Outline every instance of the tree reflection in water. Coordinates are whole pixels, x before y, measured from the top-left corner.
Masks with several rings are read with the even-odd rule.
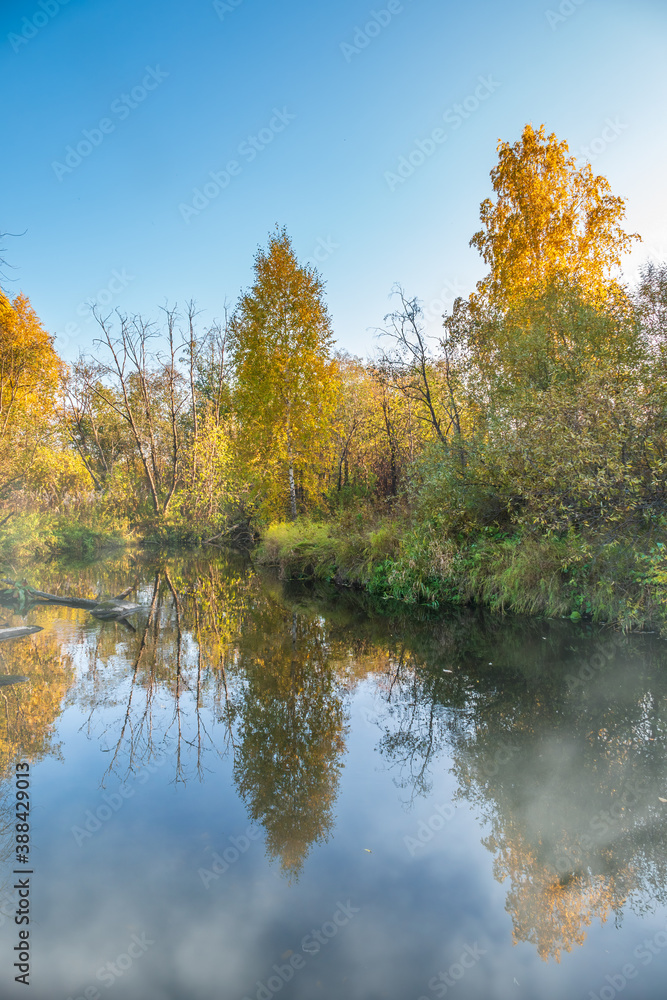
[[[545,961],[583,943],[587,928],[596,917],[603,922],[613,913],[619,923],[626,906],[639,914],[667,902],[667,833],[664,828],[664,790],[667,786],[667,678],[661,646],[632,636],[625,639],[594,638],[555,624],[511,622],[489,625],[463,617],[412,633],[410,656],[401,650],[400,673],[390,679],[395,718],[386,728],[379,747],[420,795],[428,790],[427,774],[446,754],[458,782],[458,798],[475,805],[489,832],[481,842],[494,855],[494,877],[508,884],[506,908],[512,918],[514,942],[529,941]],[[572,683],[598,642],[606,645],[605,667],[584,683]]]
[[[560,623],[535,623],[462,613],[445,616],[375,608],[369,601],[332,591],[319,593],[260,577],[239,558],[192,556],[142,564],[127,557],[58,579],[80,595],[120,592],[136,576],[136,599],[145,606],[131,630],[119,622],[98,622],[82,611],[61,608],[41,613],[43,633],[0,649],[5,674],[29,674],[29,684],[5,689],[5,715],[0,730],[1,764],[58,751],[50,743],[53,724],[64,704],[86,709],[86,731],[110,753],[106,776],[124,780],[157,757],[169,757],[175,781],[206,780],[208,754],[229,755],[234,781],[252,819],[264,826],[267,851],[290,880],[297,879],[312,847],[330,839],[346,741],[349,697],[361,679],[372,683],[377,705],[378,749],[409,802],[429,794],[433,775],[444,767],[454,771],[458,798],[474,807],[485,827],[482,843],[493,856],[493,875],[507,885],[506,908],[512,919],[515,942],[530,942],[545,961],[582,944],[592,920],[621,919],[625,909],[640,913],[667,901],[667,837],[663,825],[666,782],[667,686],[661,644],[636,637],[618,640],[586,683],[571,684],[593,652],[612,640]],[[64,616],[76,622],[62,645],[57,630]],[[39,582],[45,589],[54,590],[46,568]]]
[[[245,679],[239,709],[240,722],[238,752],[235,757],[235,781],[253,819],[265,827],[267,850],[272,857],[280,858],[282,870],[292,878],[297,878],[312,844],[326,842],[332,828],[344,743],[344,713],[339,682],[335,676],[325,622],[292,612],[277,600],[269,600],[262,612],[254,617],[253,629],[240,643],[238,665]]]

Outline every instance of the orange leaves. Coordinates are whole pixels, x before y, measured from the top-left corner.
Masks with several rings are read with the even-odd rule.
[[[52,339],[42,326],[26,296],[19,293],[12,302],[0,290],[0,486],[21,476],[30,464],[30,457],[36,445],[45,443],[45,436],[55,427],[56,397],[63,365],[53,348]]]
[[[13,424],[23,417],[40,417],[52,413],[62,364],[53,348],[52,339],[43,328],[27,297],[21,294],[17,295],[13,303],[0,291],[0,436],[7,436]]]
[[[554,133],[546,137],[544,124],[537,130],[526,124],[520,140],[512,145],[501,141],[498,146],[498,164],[490,173],[497,200],[485,199],[480,208],[481,229],[470,239],[491,269],[488,277],[478,284],[478,297],[503,308],[521,299],[533,289],[575,279],[593,300],[597,301],[611,281],[611,274],[638,235],[625,233],[620,224],[626,212],[623,199],[612,195],[609,183],[603,176],[594,176],[589,164],[578,167],[575,157],[569,156],[568,142],[558,141]]]

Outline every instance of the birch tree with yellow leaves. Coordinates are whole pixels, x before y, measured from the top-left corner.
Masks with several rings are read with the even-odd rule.
[[[664,497],[664,462],[653,446],[645,403],[648,394],[645,339],[634,304],[620,279],[620,264],[638,236],[624,231],[625,201],[612,193],[609,182],[570,155],[567,142],[527,124],[518,141],[498,143],[498,160],[490,175],[495,198],[485,198],[480,207],[481,228],[471,241],[490,269],[467,301],[459,299],[444,325],[461,347],[461,385],[467,391],[462,410],[468,419],[467,466],[457,467],[444,454],[435,454],[426,474],[428,510],[450,510],[467,524],[522,524],[560,532],[574,526],[591,530],[611,521],[622,525]]]
[[[331,466],[330,446],[338,371],[332,352],[333,337],[330,316],[324,300],[324,283],[315,269],[299,263],[285,229],[275,229],[266,249],[258,249],[254,263],[255,282],[239,301],[231,325],[231,350],[233,375],[233,403],[238,425],[238,445],[250,478],[255,482],[260,506],[269,514],[281,514],[286,507],[295,520],[300,506],[315,498]]]
[[[626,209],[623,198],[613,195],[607,178],[594,174],[589,163],[578,167],[576,157],[570,156],[567,141],[559,141],[553,133],[546,137],[544,124],[536,130],[527,123],[518,142],[512,143],[500,141],[498,145],[498,163],[490,173],[496,200],[485,199],[480,206],[481,229],[473,235],[470,244],[479,251],[491,271],[477,286],[477,295],[503,310],[539,288],[577,283],[587,299],[595,302],[605,298],[622,257],[640,236],[626,233],[622,227]]]
[[[471,313],[470,344],[476,364],[495,382],[540,389],[590,376],[591,364],[597,370],[605,360],[617,365],[637,347],[629,298],[619,280],[620,263],[639,236],[627,233],[622,226],[626,210],[624,198],[612,194],[608,179],[593,173],[590,164],[578,165],[566,142],[527,123],[519,141],[498,143],[498,162],[490,174],[496,200],[485,198],[480,207],[481,228],[470,240],[490,269],[469,300]]]

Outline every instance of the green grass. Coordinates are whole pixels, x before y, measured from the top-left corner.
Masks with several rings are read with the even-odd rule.
[[[326,522],[306,520],[270,525],[263,534],[257,557],[261,564],[277,566],[285,578],[314,578],[362,588],[377,596],[434,607],[450,604],[481,604],[495,611],[613,623],[627,630],[651,625],[660,627],[667,617],[667,552],[648,536],[643,541],[586,537],[573,532],[561,537],[523,530],[512,535],[487,529],[474,535],[451,538],[436,524],[411,526],[408,517],[379,518],[370,511],[345,514]]]
[[[128,532],[121,526],[108,523],[101,517],[99,526],[93,528],[72,515],[67,515],[39,512],[18,513],[7,521],[0,529],[0,562],[3,566],[16,568],[61,555],[82,561],[98,557],[101,553],[122,547],[129,541]]]

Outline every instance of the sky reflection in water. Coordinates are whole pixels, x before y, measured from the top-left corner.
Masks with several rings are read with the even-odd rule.
[[[38,606],[22,617],[3,609],[6,621],[44,625],[44,632],[0,646],[0,674],[29,676],[31,681],[1,688],[7,699],[0,738],[2,776],[1,996],[23,996],[13,977],[13,766],[18,759],[32,763],[31,997],[175,998],[408,1000],[423,997],[492,998],[663,997],[667,944],[665,799],[667,795],[667,674],[664,642],[652,636],[620,636],[563,622],[536,622],[461,613],[446,615],[373,604],[353,595],[283,585],[234,557],[178,558],[155,564],[126,555],[85,569],[43,567],[33,585],[85,595],[120,593],[136,578],[143,610],[125,624],[97,621],[82,610]]]

